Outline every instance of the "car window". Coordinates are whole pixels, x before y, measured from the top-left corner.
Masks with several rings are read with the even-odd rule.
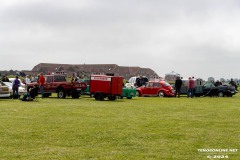
[[[170,84],[166,82],[164,82],[163,85],[166,86],[170,86]]]
[[[3,81],[2,83],[1,81],[0,86],[7,86],[6,83],[5,85]]]
[[[52,77],[51,76],[47,76],[46,79],[47,84],[48,83],[52,82]]]
[[[159,83],[154,83],[154,87],[157,88],[161,87],[163,86]]]
[[[54,82],[65,82],[66,80],[67,79],[63,76],[54,76]]]
[[[210,82],[206,82],[204,85],[204,87],[214,87],[215,85],[214,84]]]
[[[153,83],[151,82],[147,84],[147,87],[153,87]]]

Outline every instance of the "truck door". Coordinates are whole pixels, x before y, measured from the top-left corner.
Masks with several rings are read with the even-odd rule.
[[[146,86],[144,84],[141,89],[142,89],[142,93],[145,95],[152,95],[153,93],[153,82],[149,82]]]
[[[122,93],[123,82],[123,78],[121,77],[112,77],[111,80],[112,78],[111,83],[111,94],[114,95],[121,95]]]
[[[49,93],[47,92],[52,92],[52,76],[46,76],[45,79],[44,92]]]

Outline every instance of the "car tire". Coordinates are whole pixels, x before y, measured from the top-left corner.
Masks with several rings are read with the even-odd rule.
[[[158,94],[159,97],[164,97],[165,95],[166,94],[162,91],[159,91]]]
[[[112,101],[116,100],[116,96],[110,96],[107,98],[111,101]]]
[[[104,99],[104,97],[102,93],[98,92],[94,94],[94,96],[95,100],[99,101],[103,101]]]
[[[44,97],[47,98],[52,95],[49,93],[44,93]]]
[[[72,98],[74,99],[78,99],[80,96],[80,94],[76,93],[72,93]]]
[[[223,92],[218,92],[218,97],[224,97],[224,96]]]
[[[59,89],[57,93],[58,98],[65,98],[66,96],[66,94],[64,90],[63,89]]]

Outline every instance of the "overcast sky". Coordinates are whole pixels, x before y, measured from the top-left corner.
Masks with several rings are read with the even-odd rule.
[[[184,77],[194,76],[206,79],[211,76],[217,79],[222,77],[227,78],[240,78],[240,44],[240,0],[0,0],[0,70],[30,70],[39,63],[90,64],[117,64],[121,66],[135,66],[151,68],[161,76],[172,71],[178,72]]]

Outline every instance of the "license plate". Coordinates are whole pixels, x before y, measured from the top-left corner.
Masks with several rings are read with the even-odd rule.
[[[230,92],[233,94],[236,92],[232,91]]]

